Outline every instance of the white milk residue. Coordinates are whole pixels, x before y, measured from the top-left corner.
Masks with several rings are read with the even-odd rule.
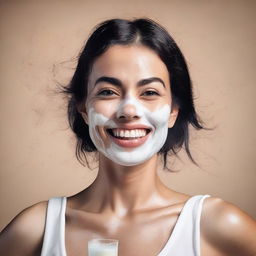
[[[139,102],[135,98],[129,97],[128,99],[122,100],[118,106],[116,116],[118,117],[122,116],[124,107],[129,104],[135,107],[135,113],[139,118],[138,122],[135,124],[144,125],[150,128],[151,132],[149,136],[145,142],[141,145],[137,147],[131,148],[130,147],[128,152],[125,148],[118,145],[111,140],[109,146],[105,145],[104,142],[98,132],[97,126],[105,128],[117,128],[118,126],[114,121],[109,119],[103,115],[96,112],[93,107],[89,109],[89,128],[90,136],[96,147],[96,148],[108,158],[117,163],[121,165],[128,166],[136,165],[140,164],[144,162],[150,158],[161,149],[165,142],[167,137],[168,131],[168,123],[170,115],[171,109],[169,105],[167,104],[157,110],[152,112],[145,107]]]
[[[96,241],[92,240],[88,242],[88,252],[89,256],[118,256],[118,242],[116,242],[110,243],[112,242],[106,243],[102,242],[95,240]],[[103,240],[104,242],[104,239]]]
[[[101,114],[96,112],[93,108],[91,108],[88,113],[89,131],[90,136],[95,146],[98,150],[104,154],[105,153],[101,151],[105,148],[104,143],[99,133],[98,134],[97,126],[116,128],[117,128],[117,126],[114,121],[111,120]]]

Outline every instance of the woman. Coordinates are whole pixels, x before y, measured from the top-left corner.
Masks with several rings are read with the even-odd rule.
[[[167,255],[180,256],[205,255],[209,256],[232,255],[256,255],[256,225],[253,219],[235,206],[220,199],[207,196],[191,196],[177,192],[168,188],[161,182],[156,173],[159,156],[163,156],[165,168],[167,153],[176,153],[184,144],[188,154],[192,159],[188,146],[188,124],[201,129],[193,104],[191,84],[185,61],[178,47],[164,28],[149,19],[125,20],[116,19],[104,22],[98,26],[87,42],[79,58],[77,68],[70,84],[66,91],[71,95],[69,106],[69,118],[71,126],[77,137],[77,157],[82,162],[86,152],[99,151],[99,173],[93,184],[78,194],[68,198],[54,198],[47,202],[41,202],[21,212],[2,232],[0,242],[0,255],[72,255],[79,256],[86,255],[87,242],[93,238],[114,238],[119,240],[119,256],[163,256]]]

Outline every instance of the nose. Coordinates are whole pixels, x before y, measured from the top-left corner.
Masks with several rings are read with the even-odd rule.
[[[120,119],[129,119],[127,120],[134,119],[138,119],[140,116],[136,107],[137,106],[133,105],[135,104],[128,101],[123,101],[125,102],[121,103],[118,109],[117,114],[117,118]]]

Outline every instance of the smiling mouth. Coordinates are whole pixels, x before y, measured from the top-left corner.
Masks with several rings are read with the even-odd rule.
[[[108,134],[109,134],[113,137],[117,139],[124,140],[134,140],[142,138],[148,135],[151,131],[151,129],[137,128],[139,129],[125,129],[115,128],[113,129],[107,129]]]

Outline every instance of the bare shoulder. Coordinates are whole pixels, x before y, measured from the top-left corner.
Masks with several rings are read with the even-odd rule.
[[[4,255],[6,256],[13,255],[11,256],[20,255],[18,256],[27,255],[25,256],[34,255],[40,255],[44,232],[46,215],[47,207],[47,202],[41,202],[27,208],[18,214],[4,229],[0,234],[0,255]]]
[[[232,255],[256,256],[256,224],[255,220],[242,210],[236,206],[219,198],[213,197],[205,199],[201,220],[201,234],[205,240],[220,252],[223,252],[223,255]]]

